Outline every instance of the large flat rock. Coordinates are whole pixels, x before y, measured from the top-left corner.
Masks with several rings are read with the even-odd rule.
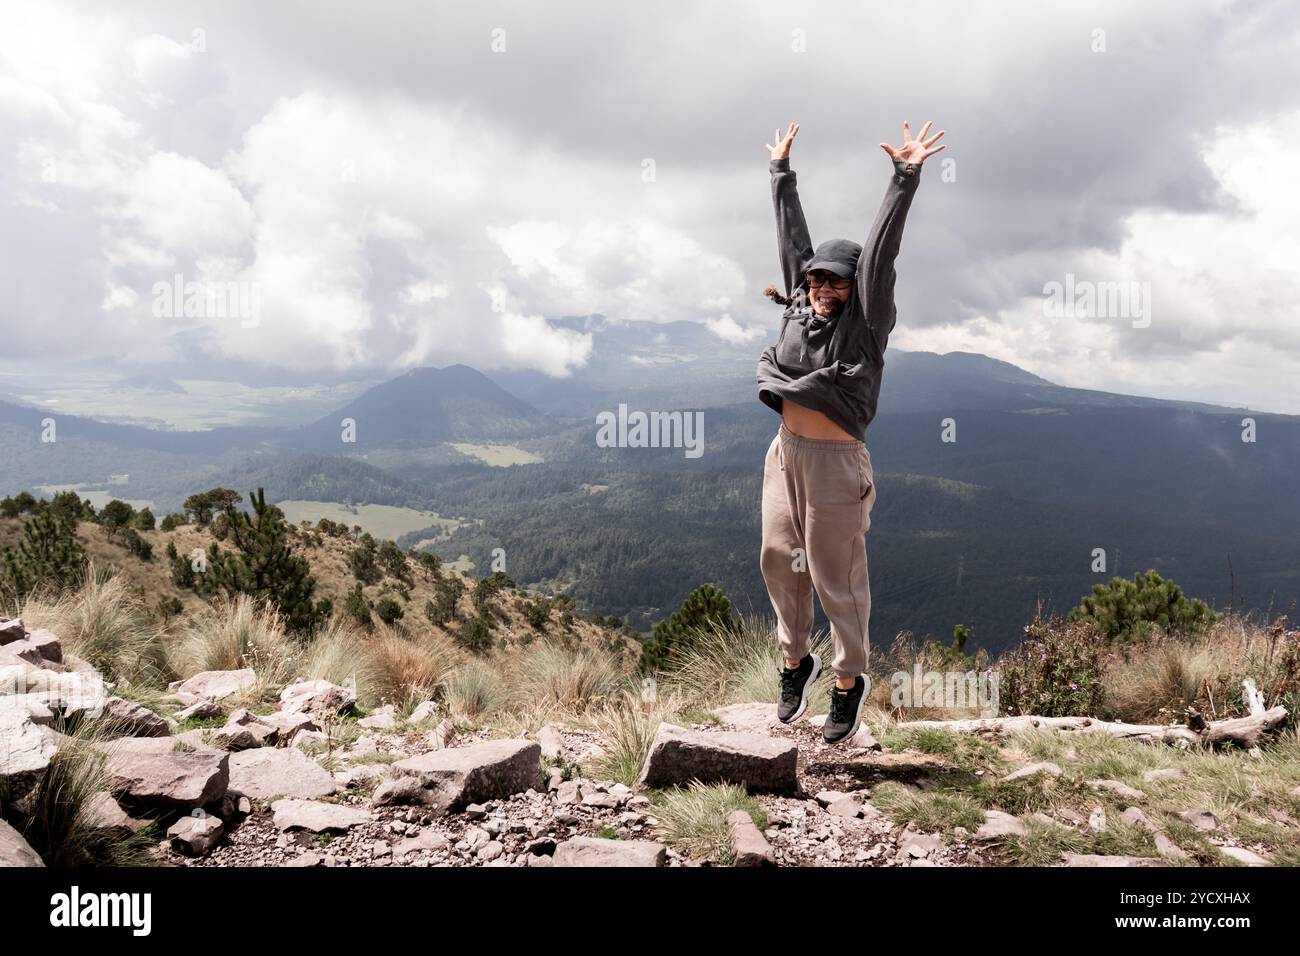
[[[486,741],[468,746],[435,750],[396,762],[392,766],[394,774],[415,779],[419,784],[418,802],[445,810],[460,808],[469,803],[507,797],[530,788],[542,789],[542,782],[539,744],[524,738]]]
[[[125,838],[144,829],[151,821],[147,818],[133,818],[123,810],[114,797],[109,792],[101,792],[92,796],[83,810],[84,823],[92,830],[106,831],[120,838]]]
[[[98,744],[108,754],[126,755],[157,754],[166,754],[181,751],[215,754],[225,754],[224,750],[205,743],[202,738],[203,730],[192,730],[170,737],[136,737],[118,738]]]
[[[229,786],[229,754],[223,751],[161,749],[161,745],[175,745],[166,738],[128,738],[105,745],[111,792],[129,801],[155,807],[189,809],[205,807],[223,799]]]
[[[26,693],[22,694],[0,696],[0,717],[6,711],[19,716],[25,716],[33,722],[45,726],[53,725],[59,713],[57,709],[51,705],[46,695],[41,693]]]
[[[661,844],[652,841],[634,840],[618,840],[579,836],[565,841],[557,846],[553,858],[553,865],[571,867],[663,867],[666,861],[666,848]]]
[[[230,773],[230,789],[254,798],[266,800],[278,797],[312,800],[334,794],[338,788],[332,774],[301,751],[293,748],[259,748],[231,754],[229,761]]]
[[[49,667],[57,671],[63,671],[63,658],[60,640],[51,632],[43,628],[28,633],[24,638],[6,643],[3,648],[7,659],[17,658],[43,668]]]
[[[80,718],[104,721],[104,736],[145,737],[170,737],[172,732],[166,719],[140,704],[114,696],[103,699],[101,706],[74,704],[64,711],[65,718],[72,719]]]
[[[97,673],[64,671],[35,666],[23,661],[9,664],[0,659],[0,695],[7,696],[17,695],[38,696],[44,699],[54,710],[75,716],[98,716],[105,702],[110,696],[101,677]]]
[[[797,747],[792,741],[753,733],[696,731],[665,723],[659,726],[637,783],[638,787],[684,786],[695,780],[705,783],[730,783],[744,786],[752,792],[792,793],[798,791],[797,768]]]
[[[338,833],[345,832],[352,827],[370,822],[374,818],[371,812],[363,809],[323,802],[293,799],[276,800],[272,805],[275,826],[281,830],[306,830],[317,833]]]

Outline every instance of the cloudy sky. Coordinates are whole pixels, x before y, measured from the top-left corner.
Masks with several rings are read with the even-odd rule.
[[[802,123],[793,157],[814,239],[865,236],[891,169],[877,143],[901,140],[901,120],[937,122],[949,148],[927,164],[899,263],[899,323],[891,348],[982,351],[1064,384],[1300,412],[1300,7],[1290,2],[678,3],[673,4],[349,2],[9,2],[0,7],[0,174],[2,371],[77,368],[277,382],[340,382],[451,362],[570,375],[590,361],[591,339],[547,319],[598,313],[620,322],[702,322],[724,347],[761,347],[779,318],[760,290],[778,277],[765,144],[778,124]],[[1043,289],[1069,281],[1080,287],[1142,289],[1135,314],[1054,314]],[[184,314],[160,289],[181,281],[242,292],[238,314]]]

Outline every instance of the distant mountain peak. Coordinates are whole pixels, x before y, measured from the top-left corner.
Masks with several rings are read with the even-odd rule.
[[[1056,384],[1009,362],[991,357],[985,354],[957,350],[944,353],[918,351],[906,352],[912,359],[921,363],[933,362],[949,369],[978,374],[982,377],[1007,383],[1033,385],[1053,385]]]
[[[451,441],[508,441],[537,434],[550,423],[547,417],[479,371],[461,362],[440,368],[421,366],[369,389],[343,407],[310,425],[308,431],[330,445],[337,445],[341,419],[352,418],[357,424],[357,444],[362,447],[408,446],[415,447]]]

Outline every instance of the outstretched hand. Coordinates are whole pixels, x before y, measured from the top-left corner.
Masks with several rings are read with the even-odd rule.
[[[783,136],[779,126],[775,132],[775,145],[766,144],[766,148],[770,151],[770,155],[773,160],[789,158],[791,145],[799,129],[799,124],[791,122],[788,132]]]
[[[900,147],[895,147],[883,142],[879,144],[894,161],[915,164],[920,164],[928,157],[944,149],[944,145],[931,148],[946,131],[941,130],[926,141],[926,135],[933,123],[927,121],[916,139],[912,139],[910,125],[904,120],[903,127],[904,144]]]

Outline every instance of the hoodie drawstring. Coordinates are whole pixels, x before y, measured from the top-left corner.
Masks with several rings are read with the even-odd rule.
[[[815,314],[816,313],[810,313],[801,324],[801,351],[800,358],[801,364],[807,360],[807,345],[810,325],[820,329],[829,323],[829,319]]]

